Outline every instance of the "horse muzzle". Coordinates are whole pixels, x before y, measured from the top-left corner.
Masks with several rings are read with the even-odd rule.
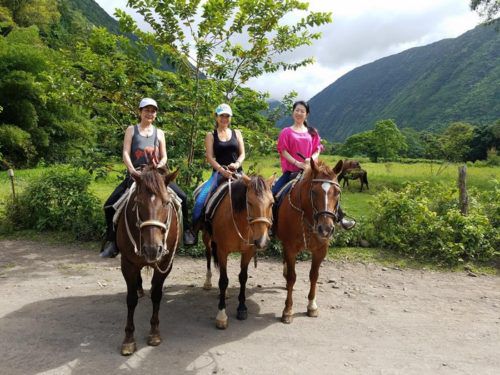
[[[143,245],[141,249],[142,250],[142,254],[148,263],[152,263],[156,262],[161,258],[163,250],[163,246],[161,245]]]

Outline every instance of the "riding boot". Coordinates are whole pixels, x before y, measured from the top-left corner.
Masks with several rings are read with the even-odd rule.
[[[354,219],[346,218],[343,212],[343,211],[339,205],[337,209],[338,217],[339,222],[343,228],[343,229],[348,230],[352,229],[356,224],[356,222]]]
[[[103,247],[100,253],[100,256],[104,258],[112,258],[116,257],[119,252],[117,247],[115,241],[107,241]]]
[[[196,244],[197,242],[197,235],[194,234],[192,226],[189,224],[187,220],[184,220],[183,225],[184,230],[183,231],[183,242],[185,246],[191,246]]]

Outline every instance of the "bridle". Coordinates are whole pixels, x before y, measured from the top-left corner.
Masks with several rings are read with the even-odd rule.
[[[311,179],[311,187],[309,190],[309,198],[313,213],[312,218],[313,222],[311,224],[304,215],[305,211],[293,204],[291,197],[293,190],[299,181],[303,181],[300,176],[293,184],[288,194],[288,199],[290,206],[301,214],[301,220],[303,231],[303,239],[306,250],[308,247],[308,242],[306,236],[306,230],[304,224],[305,223],[309,226],[310,232],[314,233],[317,226],[318,219],[322,216],[328,216],[332,218],[336,223],[339,221],[338,213],[336,207],[335,212],[327,210],[327,193],[329,189],[325,189],[325,210],[318,210],[314,204],[313,198],[312,183],[319,183],[331,185],[338,188],[341,194],[341,188],[338,182],[327,179]],[[299,206],[301,201],[301,192],[300,188],[298,194],[299,202]]]
[[[246,203],[247,219],[249,226],[258,223],[265,223],[269,229],[273,225],[272,216],[270,220],[268,217],[262,216],[258,217],[254,217],[250,216],[250,211],[248,205],[248,189],[245,199],[246,199]],[[231,214],[234,227],[239,237],[246,245],[251,246],[255,246],[249,240],[244,238],[239,230],[234,217],[234,212],[232,206],[231,178],[228,181],[228,187],[229,201],[231,209]],[[247,235],[250,236],[250,231]]]
[[[137,192],[135,195],[132,210],[136,215],[136,224],[139,234],[139,246],[137,246],[136,242],[130,230],[127,214],[131,196],[133,195],[135,189],[131,190],[126,202],[124,216],[125,214],[125,225],[129,239],[134,248],[134,253],[139,256],[142,256],[142,229],[150,226],[157,227],[163,230],[163,241],[162,252],[155,262],[155,266],[159,272],[166,273],[171,266],[179,240],[180,226],[180,220],[175,206],[172,200],[167,201],[164,205],[168,212],[166,221],[164,222],[153,219],[143,221],[140,217],[137,202]],[[178,227],[176,239],[173,249],[173,253],[167,266],[164,270],[161,270],[158,264],[159,260],[170,253],[170,251],[167,246],[167,239],[171,224],[174,212],[177,219]]]
[[[326,209],[321,211],[317,210],[314,204],[312,194],[312,187],[310,190],[310,198],[311,206],[313,210],[313,217],[314,225],[316,226],[317,221],[319,217],[323,215],[332,217],[335,222],[338,222],[338,216],[337,209],[333,212]],[[334,186],[338,188],[341,193],[341,188],[338,182],[326,179],[312,179],[311,183],[316,183],[329,184]],[[329,189],[325,189],[325,208],[327,208],[326,195]]]

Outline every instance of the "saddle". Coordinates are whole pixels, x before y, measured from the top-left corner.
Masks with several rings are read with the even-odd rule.
[[[115,213],[113,217],[113,223],[116,228],[121,211],[123,210],[136,188],[136,182],[134,181],[130,187],[126,189],[122,196],[113,204],[113,208],[115,209]],[[182,222],[182,212],[181,205],[182,201],[179,197],[174,190],[167,186],[167,190],[173,198],[173,203],[178,215],[180,222]]]
[[[291,189],[295,183],[299,181],[302,176],[302,172],[295,172],[291,174],[291,180],[285,184],[278,192],[275,196],[275,202],[272,207],[273,215],[273,233],[277,232],[276,231],[278,219],[278,214],[279,208],[284,198]]]

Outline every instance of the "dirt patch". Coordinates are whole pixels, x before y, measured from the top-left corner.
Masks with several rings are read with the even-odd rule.
[[[202,290],[205,274],[205,261],[179,257],[174,261],[174,269],[166,281],[160,314],[160,326],[164,342],[159,347],[147,347],[146,342],[152,305],[147,297],[140,300],[135,319],[138,351],[130,357],[122,357],[119,353],[126,318],[125,287],[117,259],[101,260],[94,251],[75,247],[52,246],[26,241],[0,241],[0,351],[2,355],[0,374],[113,374],[117,373],[274,374],[497,374],[500,366],[500,278],[493,276],[472,277],[465,274],[393,269],[371,264],[323,262],[317,299],[320,310],[319,318],[306,317],[309,262],[299,262],[297,270],[298,276],[294,294],[295,320],[290,326],[279,321],[284,304],[285,294],[281,263],[273,260],[260,261],[257,269],[250,268],[247,294],[248,320],[242,322],[235,319],[237,305],[239,261],[231,258],[229,272],[230,284],[228,304],[229,326],[225,331],[216,330],[214,321],[217,310],[217,289]],[[149,286],[149,277],[143,273],[145,287]],[[214,285],[217,285],[218,273],[214,272]]]

